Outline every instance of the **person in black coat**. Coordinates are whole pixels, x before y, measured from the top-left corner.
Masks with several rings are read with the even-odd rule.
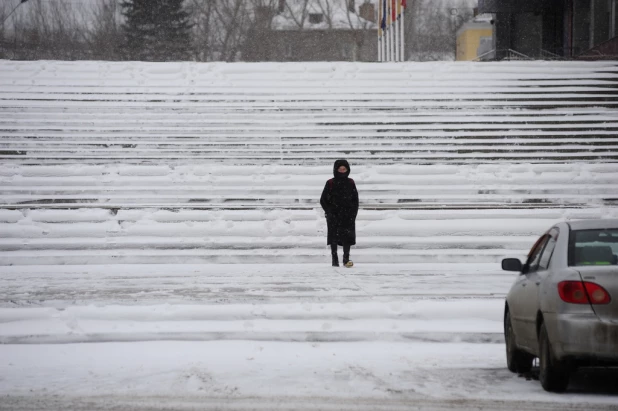
[[[327,181],[321,196],[320,203],[325,212],[328,225],[327,244],[331,246],[332,260],[332,266],[339,266],[339,262],[337,252],[337,245],[343,246],[344,255],[343,258],[343,263],[346,267],[350,267],[354,264],[350,260],[350,247],[356,243],[355,220],[357,216],[359,207],[359,199],[357,189],[354,182],[349,176],[351,170],[349,164],[346,160],[337,160],[334,164],[334,178]]]

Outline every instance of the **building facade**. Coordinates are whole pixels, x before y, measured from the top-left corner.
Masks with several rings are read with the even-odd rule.
[[[331,8],[325,9],[323,3],[316,1],[280,0],[276,8],[265,10],[259,10],[260,16],[257,21],[263,20],[263,24],[257,24],[243,52],[244,61],[377,61],[377,19],[374,1],[364,0],[360,5],[354,0],[337,0],[330,3]]]
[[[618,0],[479,0],[479,12],[494,14],[494,48],[496,52],[496,59],[502,59],[515,54],[531,58],[590,58],[592,52],[597,58],[616,58],[614,53],[618,32]]]
[[[465,23],[456,33],[456,61],[470,61],[479,59],[489,59],[494,57],[493,48],[493,20],[491,15],[486,14],[476,16],[470,21]]]

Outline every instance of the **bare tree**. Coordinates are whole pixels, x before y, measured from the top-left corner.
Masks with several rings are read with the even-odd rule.
[[[117,0],[99,0],[90,12],[87,18],[90,23],[87,29],[87,43],[93,58],[104,60],[120,60],[123,55],[122,47],[123,41],[123,36],[120,25],[120,12]]]
[[[407,4],[405,34],[407,40],[406,49],[412,59],[422,61],[451,59],[455,58],[456,38],[456,33],[463,23],[472,17],[474,0],[462,0],[454,4],[451,0],[408,0]]]
[[[277,0],[248,0],[248,12],[246,18],[246,30],[239,39],[242,47],[242,59],[253,61],[266,61],[270,59],[274,44],[277,39],[272,27],[274,18],[280,12],[285,12],[285,10],[280,10],[281,3]]]
[[[298,29],[303,29],[305,25],[306,20],[308,17],[309,0],[304,0],[294,3],[286,2],[285,9],[287,10],[286,15],[294,22]]]
[[[197,60],[204,61],[218,60],[227,61],[234,61],[238,60],[250,34],[255,28],[258,21],[262,22],[260,11],[273,9],[276,0],[191,0],[188,7],[194,23],[194,54]]]
[[[357,14],[354,6],[355,2],[348,0],[343,0],[347,2],[346,9],[346,15],[349,29],[352,31],[354,38],[354,56],[353,60],[357,61],[361,60],[361,51],[367,39],[367,31],[374,23],[363,18],[362,18]],[[331,0],[319,0],[322,1],[333,1]]]
[[[13,21],[13,57],[24,59],[58,59],[71,60],[88,58],[89,53],[86,42],[86,32],[84,24],[84,8],[67,0],[32,0],[22,7],[19,14]]]
[[[211,61],[215,59],[214,37],[213,28],[215,26],[214,11],[217,2],[210,0],[191,0],[188,4],[188,8],[192,19],[194,39],[193,46],[193,50],[194,58],[198,61]]]
[[[225,61],[232,61],[236,60],[242,46],[243,34],[249,23],[250,17],[249,11],[244,0],[219,0],[214,10],[217,21],[219,30],[216,30],[214,38],[219,54],[219,59]]]

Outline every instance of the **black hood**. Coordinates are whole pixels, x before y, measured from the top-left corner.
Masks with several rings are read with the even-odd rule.
[[[340,159],[335,161],[334,166],[333,172],[335,178],[348,178],[349,175],[351,171],[349,164],[346,159]],[[340,166],[342,166],[342,165],[346,167],[348,171],[344,174],[343,175],[337,171]]]

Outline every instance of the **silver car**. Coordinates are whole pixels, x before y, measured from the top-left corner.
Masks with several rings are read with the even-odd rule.
[[[519,259],[510,258],[502,260],[502,269],[519,273],[506,298],[504,317],[504,331],[506,344],[507,366],[513,372],[524,373],[530,371],[535,357],[539,357],[539,380],[546,391],[560,392],[566,390],[571,372],[579,367],[618,366],[618,220],[602,219],[559,223],[551,228],[536,241],[523,265]]]

